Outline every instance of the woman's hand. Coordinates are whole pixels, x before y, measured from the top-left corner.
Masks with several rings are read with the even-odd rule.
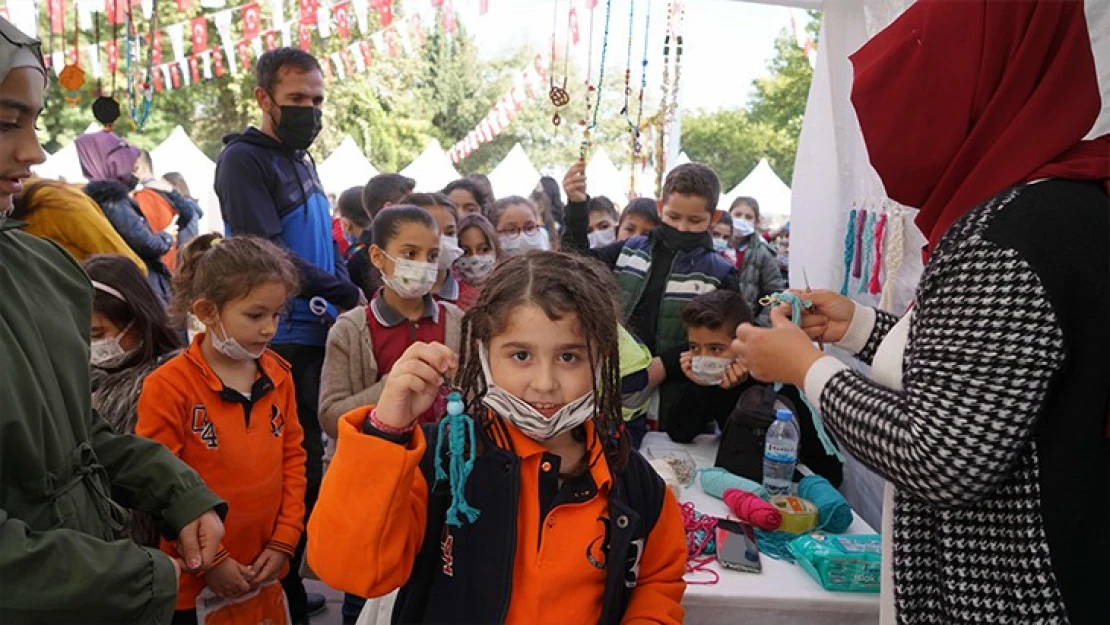
[[[828,343],[835,343],[843,339],[850,325],[855,309],[855,305],[853,301],[835,292],[827,290],[820,290],[810,291],[798,289],[790,290],[800,298],[812,302],[812,310],[803,309],[801,322],[800,326],[811,339],[818,340]]]
[[[417,342],[410,346],[392,368],[376,407],[376,418],[386,425],[400,429],[407,428],[432,406],[439,394],[445,375],[452,377],[458,366],[457,355],[443,344]]]
[[[583,161],[579,161],[572,166],[566,174],[563,183],[563,187],[567,196],[568,202],[583,202],[587,201],[587,191],[586,166]]]
[[[810,366],[823,356],[813,344],[806,332],[790,321],[790,306],[779,306],[771,311],[772,327],[768,329],[756,327],[750,324],[742,324],[736,331],[736,339],[732,344],[733,351],[738,354],[738,360],[756,379],[766,382],[781,382],[802,388]]]

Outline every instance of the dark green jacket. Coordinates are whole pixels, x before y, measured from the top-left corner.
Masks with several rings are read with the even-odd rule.
[[[117,435],[91,408],[88,359],[92,293],[89,280],[77,263],[55,244],[15,230],[20,225],[11,221],[0,227],[0,623],[136,623],[170,623],[177,591],[172,563],[164,554],[119,538],[127,524],[126,507],[150,513],[158,519],[160,530],[169,537],[209,508],[225,512],[224,503],[204,485],[199,476],[158,443],[129,435]]]

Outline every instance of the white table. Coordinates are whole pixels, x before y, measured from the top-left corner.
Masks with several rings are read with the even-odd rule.
[[[716,585],[688,584],[683,603],[686,610],[685,624],[692,625],[727,623],[731,625],[784,625],[796,623],[810,625],[865,625],[879,622],[879,594],[831,592],[824,589],[799,566],[761,555],[762,574],[753,574],[724,569],[715,561],[707,567],[719,574],[720,580]],[[699,436],[691,445],[674,444],[664,433],[650,432],[645,439],[642,448],[681,448],[690,453],[700,468],[713,467],[718,443],[717,437],[708,435]],[[723,502],[704,493],[697,483],[683,490],[680,500],[693,503],[699,512],[726,518],[730,512]],[[847,534],[872,534],[877,533],[857,515]],[[712,580],[712,575],[703,572],[687,575],[687,581]]]

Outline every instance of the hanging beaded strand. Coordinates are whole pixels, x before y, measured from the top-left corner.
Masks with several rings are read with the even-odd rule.
[[[668,101],[670,94],[670,56],[674,14],[674,6],[672,2],[668,4],[663,52],[662,79],[662,95],[659,114],[659,131],[657,135],[657,147],[656,178],[655,182],[656,196],[660,196],[666,165],[665,151],[666,141],[666,133],[668,126]]]
[[[630,194],[636,194],[636,167],[643,149],[643,115],[644,107],[643,103],[647,80],[648,51],[650,38],[651,2],[647,3],[645,20],[643,53],[641,61],[640,87],[638,92],[636,122],[634,127],[630,121],[632,155],[630,167]]]
[[[590,7],[590,22],[587,61],[587,65],[586,78],[584,82],[585,90],[585,113],[583,118],[578,123],[585,133],[591,115],[592,97],[596,90],[595,86],[591,83],[591,74],[590,69],[593,63],[593,54],[595,27],[595,18],[596,12],[594,7]]]
[[[597,123],[603,89],[607,52],[612,11],[612,0],[606,0],[606,9],[599,73],[596,94],[596,100],[597,104],[593,109],[592,119],[585,129],[579,156],[581,161],[585,161],[591,144],[591,131],[597,127]]]
[[[140,35],[135,27],[132,8],[128,5],[127,12],[127,82],[129,112],[136,129],[141,132],[150,116],[153,97],[152,81],[154,39],[157,35],[156,27],[157,15],[157,1],[153,0],[153,4],[149,28],[148,42],[150,46],[145,71],[135,67],[139,65],[139,49],[141,45]]]
[[[551,58],[550,85],[549,97],[555,108],[555,112],[552,118],[552,123],[556,126],[561,125],[560,109],[570,103],[570,98],[567,88],[569,61],[570,38],[569,33],[569,16],[568,20],[568,31],[565,38],[564,65],[562,85],[556,85],[555,78],[556,50],[558,14],[558,0],[554,0],[554,9]]]

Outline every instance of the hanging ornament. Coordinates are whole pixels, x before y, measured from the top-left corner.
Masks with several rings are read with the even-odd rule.
[[[132,8],[128,6],[126,10],[126,39],[127,43],[126,56],[126,70],[129,113],[136,129],[141,133],[150,116],[154,92],[154,86],[152,80],[157,33],[156,27],[157,17],[157,6],[154,7],[149,25],[148,38],[150,45],[145,66],[141,62],[141,37],[135,24]]]
[[[570,98],[567,88],[570,38],[569,33],[566,33],[564,59],[563,78],[560,86],[556,82],[555,76],[557,28],[558,20],[558,0],[554,2],[555,9],[553,21],[552,44],[549,78],[550,82],[549,98],[555,107],[552,123],[556,126],[561,125],[560,109],[570,103]]]
[[[636,195],[636,166],[643,148],[643,100],[646,89],[648,56],[648,47],[650,39],[651,1],[647,3],[643,36],[644,44],[641,62],[640,84],[637,99],[637,109],[635,122],[632,121],[631,100],[632,91],[631,84],[632,62],[632,41],[635,25],[635,0],[631,0],[629,20],[629,39],[626,56],[625,85],[624,103],[622,113],[629,127],[630,145],[630,174],[629,185],[630,195]]]
[[[660,129],[657,138],[656,187],[657,195],[661,190],[663,177],[667,164],[666,148],[674,118],[677,111],[679,86],[681,77],[681,63],[683,50],[682,25],[684,18],[684,5],[680,2],[676,4],[673,0],[668,7],[668,22],[664,46],[663,65],[663,95],[659,115]],[[670,74],[672,41],[674,45],[674,75],[672,80]]]

